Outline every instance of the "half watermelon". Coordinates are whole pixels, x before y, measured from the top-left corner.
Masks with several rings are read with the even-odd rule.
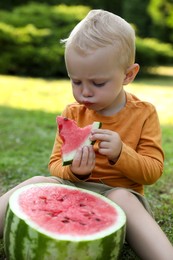
[[[93,144],[93,142],[89,139],[91,132],[93,129],[97,129],[101,127],[101,123],[99,122],[93,122],[93,124],[86,126],[83,128],[78,127],[75,121],[61,116],[57,116],[57,121],[59,132],[59,134],[63,142],[61,150],[63,165],[67,165],[71,164],[73,160],[77,150],[82,147],[85,146]]]
[[[119,257],[125,234],[125,228],[126,218],[122,209],[110,200],[93,192],[88,191],[74,187],[59,184],[41,183],[23,187],[14,192],[9,201],[9,205],[6,217],[4,232],[4,242],[7,259],[14,260],[115,260]]]

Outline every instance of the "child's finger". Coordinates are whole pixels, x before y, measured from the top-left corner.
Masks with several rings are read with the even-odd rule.
[[[78,149],[72,163],[73,166],[78,167],[80,166],[82,158],[82,153],[83,153],[82,149]]]

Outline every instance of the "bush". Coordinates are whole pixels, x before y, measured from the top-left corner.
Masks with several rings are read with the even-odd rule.
[[[64,5],[54,6],[49,6],[45,4],[32,3],[25,6],[17,7],[13,12],[1,11],[0,14],[2,23],[0,23],[0,46],[1,52],[0,69],[0,73],[6,74],[34,76],[38,77],[42,76],[49,77],[62,77],[66,76],[66,72],[64,62],[64,48],[60,43],[60,39],[68,36],[69,33],[76,24],[88,13],[89,9],[88,7],[80,6],[73,6],[69,7]]]
[[[7,74],[40,77],[67,77],[64,61],[64,48],[60,43],[60,39],[66,38],[75,25],[88,13],[90,7],[78,6],[74,6],[58,5],[50,6],[46,4],[35,3],[31,3],[24,6],[16,7],[12,12],[4,11],[0,11],[1,22],[0,25],[0,48],[1,52],[0,67],[0,74]],[[137,61],[141,67],[141,71],[145,71],[147,67],[152,66],[165,64],[170,64],[173,59],[173,51],[169,44],[163,44],[154,39],[143,39],[137,38]]]
[[[160,65],[172,65],[173,57],[173,49],[171,45],[171,44],[162,43],[155,39],[150,39],[148,38],[142,39],[138,37],[137,36],[136,45],[136,60],[140,65],[142,69],[142,72],[146,72],[148,69],[148,68]]]

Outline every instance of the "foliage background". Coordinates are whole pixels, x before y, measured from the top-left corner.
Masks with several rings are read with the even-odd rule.
[[[60,43],[60,39],[66,38],[75,25],[86,15],[91,8],[102,8],[113,12],[121,16],[135,27],[137,38],[136,42],[137,48],[136,61],[141,65],[141,71],[139,76],[149,71],[151,67],[161,65],[173,65],[173,2],[170,0],[143,0],[139,5],[139,0],[121,0],[110,1],[102,0],[88,0],[86,5],[86,1],[82,0],[76,0],[72,1],[68,0],[63,1],[55,0],[38,0],[33,2],[26,0],[25,2],[18,0],[0,1],[0,53],[1,57],[0,62],[0,74],[18,75],[40,77],[54,77],[59,78],[67,76],[65,68],[63,55],[64,49]]]

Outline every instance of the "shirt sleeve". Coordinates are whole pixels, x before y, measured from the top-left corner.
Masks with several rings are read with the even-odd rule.
[[[146,185],[152,184],[157,181],[161,175],[163,171],[163,164],[164,156],[163,151],[161,147],[161,131],[157,113],[154,108],[152,112],[149,116],[144,123],[142,130],[140,139],[136,149],[135,150],[123,142],[122,150],[119,158],[115,165],[116,169],[120,171],[123,175],[137,183],[141,184]]]

